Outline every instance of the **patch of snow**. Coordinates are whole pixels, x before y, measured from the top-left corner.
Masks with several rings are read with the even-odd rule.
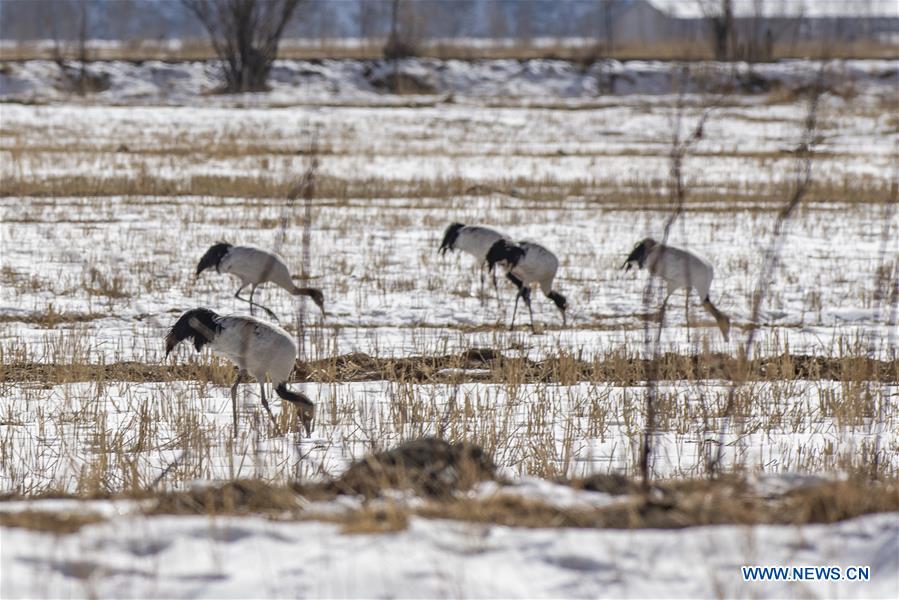
[[[64,537],[10,528],[0,529],[0,594],[4,598],[47,597],[190,598],[252,597],[256,598],[463,597],[605,598],[638,597],[694,598],[699,597],[795,597],[801,595],[848,598],[895,598],[899,589],[899,513],[868,516],[835,524],[806,526],[700,527],[678,530],[524,529],[413,518],[407,530],[385,534],[341,535],[336,525],[318,522],[278,522],[255,517],[119,517]],[[740,567],[744,565],[823,566],[870,566],[871,581],[743,582]]]

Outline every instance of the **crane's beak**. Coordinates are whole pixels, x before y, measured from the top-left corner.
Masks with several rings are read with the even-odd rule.
[[[312,436],[310,435],[314,429],[314,416],[310,415],[306,412],[301,409],[299,412],[298,416],[304,428],[307,438]]]

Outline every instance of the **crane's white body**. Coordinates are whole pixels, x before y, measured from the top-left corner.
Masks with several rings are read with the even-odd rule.
[[[691,288],[699,294],[703,308],[714,317],[726,341],[729,339],[730,321],[729,317],[714,306],[709,297],[710,288],[714,275],[714,270],[709,261],[689,251],[659,243],[651,238],[646,238],[637,244],[622,266],[629,270],[634,263],[640,268],[647,268],[652,277],[658,277],[666,281],[667,293],[662,305],[662,314],[671,294],[679,289],[686,289],[685,307],[687,323],[687,332],[689,341],[689,295]]]
[[[271,282],[292,294],[308,296],[317,304],[324,314],[324,297],[320,290],[313,288],[301,288],[295,285],[285,262],[281,257],[274,253],[249,245],[235,246],[225,242],[218,242],[209,248],[200,260],[196,270],[197,278],[206,269],[215,268],[216,272],[233,275],[241,281],[241,285],[235,294],[235,298],[250,303],[251,315],[257,305],[277,320],[276,315],[269,309],[253,301],[255,291],[258,286],[267,282]],[[247,285],[251,286],[249,300],[240,296],[241,292]]]
[[[704,301],[708,300],[711,283],[714,276],[714,270],[711,264],[705,259],[689,251],[666,245],[658,244],[648,250],[645,264],[651,275],[663,279],[667,286],[668,295],[679,289],[691,288],[699,294],[700,299]]]
[[[480,270],[481,296],[483,300],[483,293],[485,277],[484,269],[488,253],[497,242],[510,239],[496,230],[487,227],[476,225],[464,225],[460,223],[452,223],[446,230],[438,252],[442,254],[452,250],[459,250],[475,258]],[[497,302],[501,303],[497,289]]]
[[[538,286],[545,296],[554,302],[562,316],[564,326],[566,322],[567,299],[552,288],[560,264],[556,255],[543,246],[534,242],[523,241],[516,244],[505,240],[499,240],[488,252],[486,261],[493,274],[497,263],[506,271],[506,278],[518,288],[510,329],[513,329],[519,297],[524,300],[529,312],[532,332],[534,331],[533,316],[531,301],[531,287]],[[494,275],[494,286],[496,286],[496,280]]]
[[[266,398],[265,385],[268,380],[272,383],[278,396],[297,407],[298,415],[309,436],[311,432],[315,413],[314,403],[303,394],[291,391],[286,385],[294,369],[297,353],[297,345],[289,334],[280,327],[255,318],[236,315],[221,316],[206,308],[196,308],[183,313],[165,337],[166,355],[183,341],[191,340],[198,353],[207,344],[214,353],[226,357],[238,367],[238,375],[231,389],[232,411],[235,437],[237,433],[237,388],[243,374],[249,374],[259,382],[261,402],[276,428],[277,424]]]
[[[497,231],[487,227],[473,225],[475,226],[466,226],[459,230],[458,236],[453,244],[453,248],[463,251],[476,259],[479,265],[483,265],[489,250],[497,241],[509,238]]]
[[[545,295],[549,295],[553,289],[553,283],[559,267],[559,261],[555,254],[543,246],[534,242],[523,241],[515,244],[524,251],[524,255],[515,266],[509,269],[507,263],[502,263],[506,271],[517,277],[525,285],[531,287],[537,285]]]
[[[283,258],[276,254],[251,245],[244,245],[240,246],[233,246],[222,259],[218,266],[219,272],[230,274],[241,280],[242,287],[248,285],[257,286],[266,282],[270,282],[293,294],[297,293],[297,287],[293,282],[288,268]]]
[[[271,381],[275,386],[288,381],[294,368],[298,350],[295,341],[284,329],[256,318],[237,315],[220,316],[217,321],[222,331],[211,340],[210,345],[213,352],[229,359],[242,371],[246,371],[259,382]]]

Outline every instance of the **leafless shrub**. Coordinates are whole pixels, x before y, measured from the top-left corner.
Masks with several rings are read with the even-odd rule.
[[[751,360],[755,345],[755,338],[762,308],[773,279],[773,274],[778,264],[781,247],[785,230],[796,209],[807,193],[812,182],[813,144],[816,138],[819,102],[823,93],[827,64],[821,66],[809,91],[808,99],[801,138],[795,150],[795,167],[792,193],[777,214],[771,237],[751,300],[749,331],[739,351],[739,356],[744,362]],[[729,391],[718,442],[710,453],[706,470],[713,476],[718,475],[723,454],[724,442],[735,408],[737,391],[744,382],[746,369],[742,368],[732,380]]]
[[[333,488],[344,494],[361,494],[367,497],[379,496],[385,489],[411,489],[422,495],[437,497],[450,497],[459,491],[465,491],[478,482],[495,478],[496,468],[491,457],[476,445],[464,442],[452,444],[440,439],[427,437],[410,441],[388,451],[372,454],[350,466],[346,472],[333,482]]]
[[[221,61],[224,80],[223,92],[228,93],[265,91],[271,67],[277,56],[278,46],[285,27],[301,0],[182,0],[183,4],[197,17],[207,31],[216,54]]]
[[[707,23],[715,60],[729,60],[733,55],[735,30],[732,0],[696,0]]]
[[[416,17],[413,5],[407,0],[392,0],[391,5],[390,31],[383,49],[384,58],[391,61],[417,56],[418,50],[415,38],[415,23]]]
[[[104,73],[99,73],[89,68],[90,58],[88,50],[88,44],[90,33],[90,13],[87,0],[78,0],[77,2],[55,6],[57,10],[62,10],[63,15],[67,12],[75,13],[74,29],[76,34],[74,41],[64,41],[60,29],[60,14],[55,11],[52,16],[53,46],[52,52],[54,61],[59,68],[63,89],[82,96],[103,91],[110,87],[110,77]],[[75,66],[70,63],[70,56],[74,56]]]
[[[705,124],[716,104],[712,103],[702,112],[691,130],[685,135],[683,122],[685,109],[684,102],[684,91],[688,85],[690,72],[687,67],[683,67],[680,73],[680,92],[677,96],[671,129],[671,136],[669,156],[670,200],[673,206],[670,214],[665,223],[661,244],[667,244],[671,229],[684,210],[687,192],[683,177],[683,162],[686,155],[702,138]],[[664,327],[666,303],[661,304],[656,333],[652,335],[650,321],[644,321],[644,346],[651,357],[645,375],[646,387],[645,404],[646,419],[640,455],[640,470],[644,487],[648,490],[651,474],[650,458],[652,453],[652,442],[656,429],[656,416],[658,400],[657,382],[659,375],[657,368],[661,344],[661,333]],[[658,295],[651,277],[644,288],[643,297],[644,310],[649,313],[658,303]]]

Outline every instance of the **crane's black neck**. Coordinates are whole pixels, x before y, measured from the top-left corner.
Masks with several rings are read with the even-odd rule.
[[[639,243],[628,256],[624,264],[627,266],[636,263],[640,269],[644,268],[649,250],[651,244],[644,240]]]
[[[510,270],[515,267],[524,256],[525,252],[521,247],[507,240],[497,240],[491,247],[487,254],[486,261],[489,268],[492,271],[497,263],[502,262],[506,262],[506,268]]]
[[[460,231],[465,226],[460,223],[453,223],[447,227],[443,240],[439,249],[440,254],[444,254],[449,250],[453,250]]]
[[[223,258],[226,256],[233,246],[232,244],[225,242],[218,242],[209,248],[200,260],[197,267],[196,274],[198,277],[204,270],[214,267],[219,273],[219,266]]]
[[[205,308],[197,308],[185,312],[171,328],[165,339],[166,351],[166,356],[182,341],[189,339],[193,342],[195,349],[199,352],[203,346],[210,342],[220,333],[222,328],[219,322],[219,316],[214,312]]]

